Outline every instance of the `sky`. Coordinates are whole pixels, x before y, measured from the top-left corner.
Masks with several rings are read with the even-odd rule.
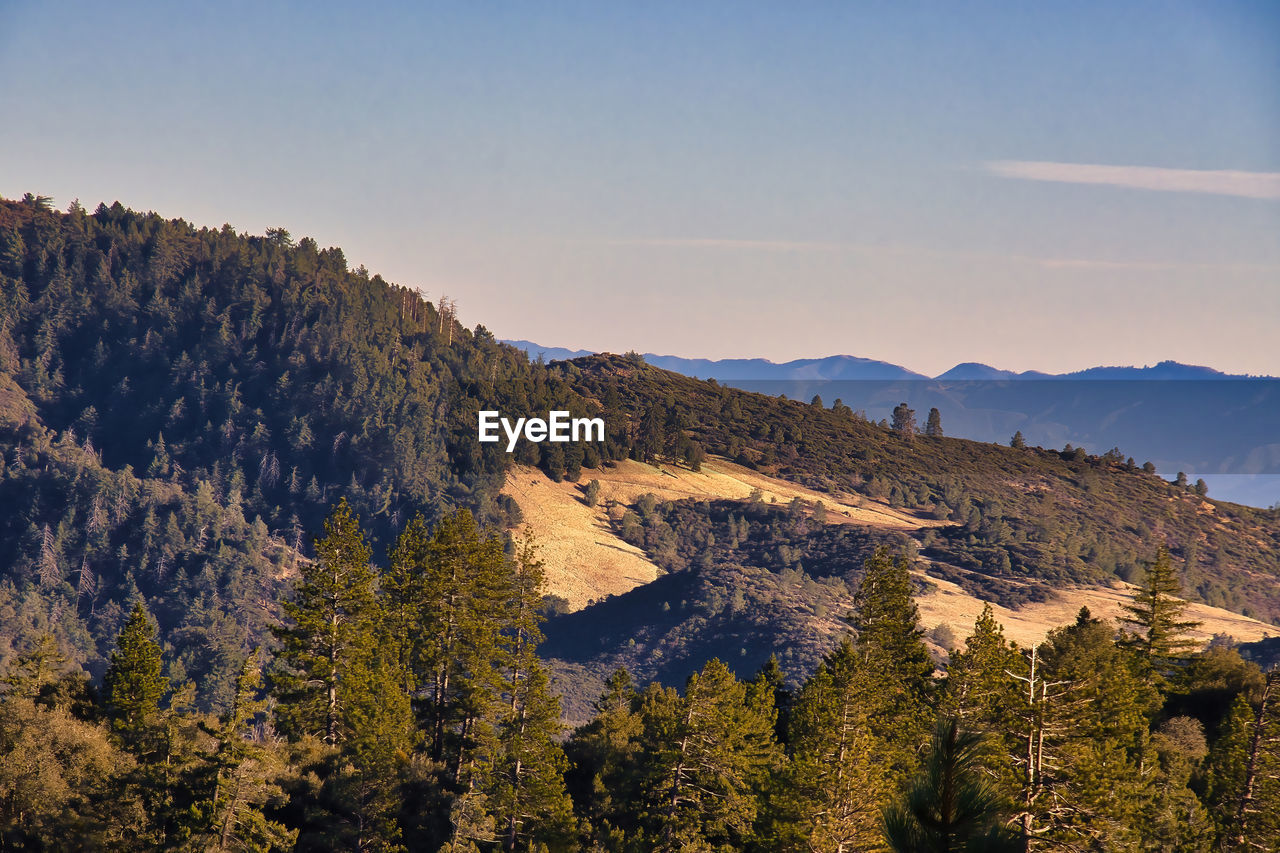
[[[273,226],[343,248],[350,263],[457,304],[462,322],[548,346],[708,357],[795,358],[852,353],[935,375],[962,361],[1060,373],[1100,364],[1152,364],[1168,358],[1239,373],[1280,375],[1280,3],[1271,2],[1033,3],[747,2],[300,4],[49,3],[0,1],[0,195],[48,194],[58,207],[104,201],[258,234]]]

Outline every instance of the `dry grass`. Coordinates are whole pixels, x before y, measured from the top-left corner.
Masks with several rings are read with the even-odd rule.
[[[1076,588],[1059,590],[1054,600],[1025,606],[1017,611],[991,604],[995,617],[1003,626],[1006,637],[1024,646],[1039,642],[1052,629],[1073,622],[1081,607],[1088,607],[1094,617],[1116,621],[1122,613],[1122,606],[1131,600],[1130,585],[1118,584],[1112,587]],[[960,641],[970,633],[984,603],[952,582],[927,575],[936,588],[917,598],[922,626],[930,629],[940,625],[948,625]],[[1192,602],[1187,608],[1186,616],[1203,624],[1190,635],[1205,642],[1216,633],[1224,633],[1246,643],[1268,636],[1280,635],[1280,628],[1226,610]]]
[[[657,577],[658,571],[641,550],[615,536],[606,514],[610,505],[629,505],[648,492],[662,500],[701,499],[745,499],[758,488],[765,500],[784,504],[798,497],[807,501],[823,501],[828,510],[828,521],[904,530],[939,524],[858,496],[824,494],[762,474],[721,459],[711,459],[699,473],[668,465],[654,466],[626,459],[612,467],[586,471],[583,480],[598,479],[601,485],[598,507],[588,508],[581,498],[581,483],[554,483],[535,467],[515,467],[502,490],[516,501],[537,542],[546,569],[549,593],[567,598],[572,609],[581,609],[592,599],[623,593]]]
[[[623,593],[657,578],[658,569],[639,549],[616,536],[606,513],[634,503],[642,494],[651,493],[661,500],[704,499],[746,499],[757,488],[765,501],[785,504],[796,498],[825,503],[829,522],[905,531],[944,524],[855,495],[821,493],[714,457],[698,473],[668,465],[654,466],[626,459],[612,467],[584,472],[583,483],[552,483],[538,468],[515,467],[503,491],[516,500],[539,545],[546,568],[549,593],[564,597],[575,611],[597,598]],[[1072,622],[1083,605],[1097,617],[1115,620],[1130,597],[1125,584],[1112,587],[1062,589],[1053,601],[1029,605],[1015,611],[991,604],[1009,639],[1025,645],[1039,641],[1052,629]],[[961,641],[971,630],[984,602],[952,582],[930,576],[934,589],[918,599],[922,626],[928,629],[947,624]],[[1246,642],[1280,634],[1280,628],[1219,608],[1190,603],[1187,615],[1204,623],[1193,635],[1204,640],[1219,632]],[[598,506],[589,509],[582,500],[582,486],[593,477],[601,483]]]

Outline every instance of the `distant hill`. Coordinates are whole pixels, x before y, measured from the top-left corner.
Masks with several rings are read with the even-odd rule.
[[[789,380],[807,381],[890,380],[924,380],[928,377],[887,362],[845,355],[793,360],[779,364],[762,358],[710,360],[646,353],[642,356],[648,364],[689,376],[701,378],[714,378],[720,381]],[[590,351],[541,346],[524,340],[509,340],[503,342],[525,351],[533,360],[541,356],[548,361],[577,358],[594,354]]]
[[[844,355],[776,364],[762,359],[704,360],[645,355],[647,363],[690,376],[716,379],[743,389],[808,401],[817,394],[829,403],[838,400],[875,421],[889,417],[894,406],[905,400],[922,420],[930,408],[939,408],[947,435],[1005,444],[1018,430],[1031,445],[1060,448],[1068,444],[1100,453],[1116,447],[1141,463],[1149,460],[1170,480],[1181,470],[1193,480],[1204,477],[1216,497],[1266,507],[1280,501],[1280,437],[1273,425],[1280,422],[1280,379],[1233,375],[1209,368],[1168,361],[1145,367],[1100,366],[1064,374],[1008,371],[977,363],[961,363],[932,379],[893,365]],[[511,342],[531,353],[545,352],[548,358],[578,358],[585,353],[574,350],[547,350],[526,342]]]

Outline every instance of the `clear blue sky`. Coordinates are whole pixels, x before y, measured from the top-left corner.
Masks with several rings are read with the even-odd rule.
[[[612,3],[300,4],[0,3],[0,196],[46,193],[59,205],[107,201],[258,233],[274,225],[345,249],[350,262],[458,303],[462,321],[548,345],[708,356],[799,357],[851,352],[936,374],[960,360],[1063,372],[1095,364],[1142,364],[1170,358],[1241,372],[1280,374],[1280,2],[1024,3]]]

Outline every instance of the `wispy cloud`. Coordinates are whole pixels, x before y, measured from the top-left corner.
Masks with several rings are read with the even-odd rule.
[[[1100,185],[1157,191],[1195,193],[1266,199],[1280,199],[1280,173],[1221,170],[1199,170],[1175,169],[1141,166],[1122,166],[1035,161],[993,161],[983,165],[987,171],[1001,177],[1039,181]]]

